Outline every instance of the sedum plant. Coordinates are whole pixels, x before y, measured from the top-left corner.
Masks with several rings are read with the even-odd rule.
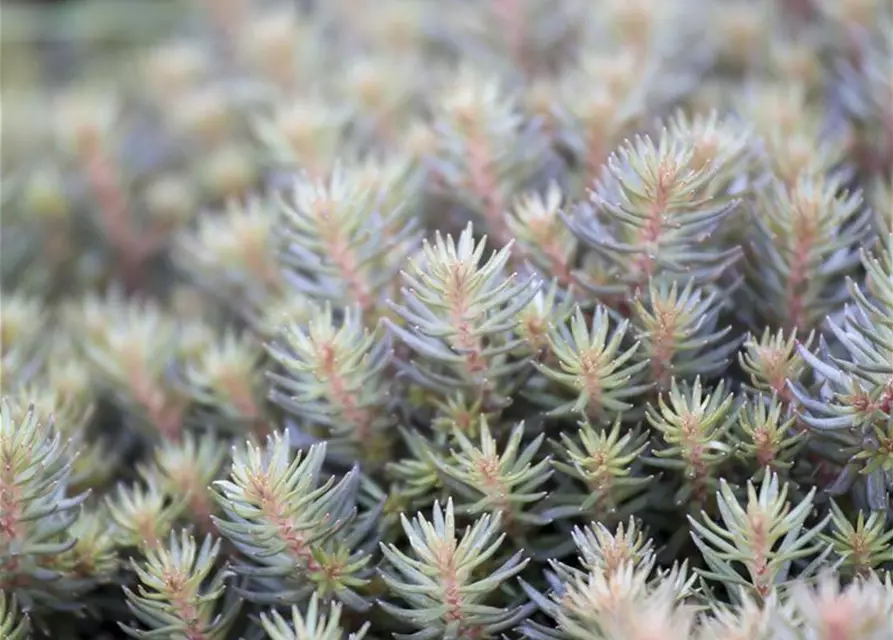
[[[576,235],[593,251],[592,266],[583,273],[582,282],[597,295],[615,299],[622,308],[625,296],[641,293],[656,272],[669,279],[687,278],[698,284],[708,284],[717,280],[739,257],[740,249],[706,241],[717,234],[722,224],[740,204],[739,192],[745,187],[730,181],[748,150],[746,133],[741,132],[734,136],[719,137],[711,132],[692,132],[663,127],[658,137],[642,135],[624,143],[607,161],[602,175],[591,192],[590,203],[582,205],[568,220]]]
[[[313,638],[317,640],[341,640],[345,637],[349,640],[361,640],[365,635],[366,626],[356,633],[346,634],[340,625],[341,613],[341,607],[337,604],[333,604],[327,613],[320,608],[318,597],[312,597],[305,614],[301,613],[296,606],[292,607],[290,618],[283,616],[278,610],[273,610],[269,615],[261,614],[261,624],[265,633],[270,640],[300,640],[304,638]]]
[[[393,438],[394,421],[389,415],[386,369],[391,359],[390,336],[370,331],[365,325],[359,307],[345,309],[336,314],[331,305],[315,309],[305,327],[297,324],[283,328],[281,340],[270,347],[270,356],[282,367],[283,373],[271,373],[270,378],[274,385],[270,396],[289,413],[302,419],[304,429],[311,433],[321,429],[333,449],[337,446],[343,449],[342,455],[348,458],[361,457],[370,464],[387,459],[389,444]]]
[[[26,617],[22,616],[14,597],[10,598],[4,593],[0,593],[0,632],[2,632],[4,638],[11,640],[23,640],[28,637],[30,629],[29,621]]]
[[[383,607],[415,628],[416,633],[397,635],[402,638],[461,638],[468,637],[489,638],[498,637],[499,632],[509,629],[523,619],[530,607],[526,605],[502,607],[485,604],[489,595],[500,590],[502,582],[518,574],[527,563],[518,552],[500,566],[495,566],[481,579],[474,579],[475,570],[490,560],[499,549],[505,534],[499,534],[500,515],[486,515],[475,521],[460,537],[451,499],[444,508],[435,502],[430,521],[420,513],[413,522],[404,516],[401,523],[410,542],[412,555],[405,554],[393,546],[382,547],[389,567],[381,577],[388,586],[406,600],[405,608],[390,602],[382,603]]]
[[[511,357],[511,352],[522,344],[513,334],[516,314],[532,299],[538,283],[532,277],[521,281],[513,274],[507,274],[505,268],[510,255],[508,247],[495,251],[482,263],[487,246],[486,238],[475,241],[473,226],[469,223],[457,240],[437,234],[433,243],[424,242],[420,261],[410,261],[411,271],[403,271],[403,304],[394,304],[394,312],[407,326],[392,320],[387,321],[388,328],[419,357],[398,365],[411,381],[442,396],[460,392],[478,395],[487,409],[498,409],[509,403],[519,371],[528,363]]]
[[[438,175],[453,197],[473,212],[480,219],[498,248],[505,246],[511,239],[505,211],[512,197],[518,195],[536,173],[537,167],[547,161],[549,151],[535,121],[523,118],[514,96],[506,93],[499,78],[486,75],[469,66],[464,66],[442,88],[440,96],[434,97],[435,115],[434,125],[439,142],[434,164]]]
[[[8,400],[3,400],[0,410],[0,454],[2,458],[2,472],[0,476],[0,527],[4,535],[0,539],[0,580],[5,591],[15,586],[14,593],[25,605],[45,600],[50,607],[64,609],[77,608],[78,603],[66,600],[66,594],[77,593],[77,582],[63,571],[56,571],[53,565],[54,556],[68,551],[78,540],[70,535],[80,507],[87,497],[86,493],[67,495],[74,452],[66,446],[59,433],[45,417],[37,414],[33,406],[23,407],[14,405]]]
[[[168,543],[150,552],[144,562],[133,566],[140,583],[136,591],[124,589],[128,605],[147,630],[124,626],[124,631],[133,638],[161,638],[176,637],[213,639],[226,637],[230,627],[240,612],[237,602],[225,602],[227,571],[223,570],[214,574],[215,564],[220,551],[220,540],[214,541],[208,536],[200,546],[184,530],[179,537],[172,531]]]
[[[674,637],[689,637],[694,630],[695,608],[680,603],[692,585],[685,566],[673,567],[667,572],[656,571],[653,541],[647,538],[636,521],[631,518],[627,524],[620,523],[614,530],[593,521],[584,528],[576,527],[571,534],[579,557],[580,568],[550,560],[550,583],[555,585],[550,598],[528,586],[526,590],[551,620],[549,624],[531,621],[522,627],[523,636],[535,640],[599,638],[646,638],[658,632]]]
[[[281,197],[278,205],[289,233],[283,260],[290,268],[289,282],[302,294],[315,299],[330,301],[340,306],[357,305],[366,314],[373,314],[382,304],[382,294],[391,288],[402,258],[408,251],[413,226],[403,216],[399,205],[389,208],[383,207],[379,195],[356,176],[346,176],[341,166],[336,166],[329,179],[298,178],[289,197]],[[370,234],[371,229],[379,226],[387,229],[386,233]]]
[[[321,468],[325,457],[325,445],[312,446],[304,455],[292,456],[288,432],[269,437],[264,447],[249,443],[234,451],[229,479],[216,482],[216,498],[222,507],[222,515],[213,520],[223,536],[234,545],[243,557],[242,562],[232,567],[235,573],[248,579],[248,587],[238,590],[247,597],[262,603],[297,601],[314,592],[327,599],[336,598],[357,609],[366,609],[369,605],[355,590],[367,584],[370,570],[368,553],[364,553],[361,544],[374,523],[375,512],[358,514],[356,505],[360,479],[355,469],[336,482],[331,477],[324,479]]]
[[[858,263],[858,248],[868,228],[870,211],[861,207],[861,195],[847,193],[836,179],[801,173],[790,187],[786,187],[777,181],[761,196],[755,221],[758,231],[753,258],[752,295],[749,299],[756,306],[764,305],[759,316],[767,319],[771,326],[808,333],[839,305],[836,301],[841,295],[840,284]]]
[[[885,513],[878,511],[871,513],[866,519],[864,511],[859,513],[854,524],[848,520],[844,512],[837,504],[832,503],[831,510],[830,532],[823,537],[831,543],[834,555],[840,558],[841,572],[864,576],[868,575],[889,561],[893,548],[890,543],[893,538],[893,531],[887,529]]]
[[[0,638],[70,640],[136,638],[244,640],[526,639],[533,640],[887,640],[893,636],[893,121],[889,64],[893,15],[886,1],[513,0],[449,3],[432,0],[228,0],[155,3],[84,1],[3,5],[0,193]]]
[[[716,292],[709,292],[695,289],[691,280],[680,290],[677,282],[651,281],[647,294],[633,301],[633,316],[641,346],[641,358],[648,362],[648,377],[658,392],[668,391],[673,378],[682,379],[694,376],[709,377],[712,372],[726,370],[731,355],[738,348],[740,341],[728,338],[732,326],[717,327],[722,307]]]
[[[637,511],[647,499],[647,486],[655,477],[645,474],[640,458],[648,447],[648,433],[641,429],[625,429],[622,420],[618,417],[611,426],[595,427],[590,422],[581,422],[575,438],[568,431],[560,434],[561,442],[553,442],[559,459],[553,462],[554,467],[570,481],[552,495],[555,504],[547,513],[556,518],[575,516],[580,512],[588,513],[599,522],[617,522]]]
[[[623,345],[629,323],[625,320],[611,328],[611,315],[606,307],[598,306],[589,320],[578,305],[570,319],[552,328],[547,338],[556,365],[537,364],[537,368],[546,379],[577,393],[576,399],[562,404],[560,395],[553,399],[548,396],[542,397],[545,403],[558,404],[549,410],[554,415],[573,413],[602,420],[629,411],[635,407],[627,399],[642,394],[651,386],[639,375],[648,362],[632,360],[641,344]]]
[[[527,507],[540,501],[546,493],[543,489],[551,474],[549,457],[533,462],[544,440],[542,434],[521,449],[525,426],[521,422],[512,429],[503,447],[499,447],[489,428],[486,418],[481,418],[480,431],[480,444],[474,443],[461,432],[456,433],[457,446],[445,460],[435,462],[444,477],[445,484],[462,504],[457,511],[474,516],[489,513],[499,514],[501,528],[512,538],[526,540],[525,533],[530,528],[547,524],[549,519]]]
[[[780,483],[775,474],[765,474],[758,489],[751,482],[747,486],[747,502],[743,506],[725,482],[720,483],[718,501],[722,525],[705,516],[703,522],[692,519],[693,539],[701,551],[710,570],[700,572],[705,578],[719,581],[728,588],[739,585],[757,597],[763,598],[770,594],[774,586],[784,584],[794,563],[802,558],[815,558],[797,574],[807,578],[831,549],[817,537],[827,524],[828,517],[811,527],[806,524],[813,505],[814,489],[794,508],[787,500],[788,486]],[[743,567],[743,576],[736,568]]]
[[[791,387],[797,398],[804,406],[803,419],[810,427],[838,440],[847,457],[845,470],[858,474],[865,501],[873,508],[884,508],[889,504],[890,486],[890,448],[893,420],[893,341],[893,277],[893,253],[890,235],[883,252],[878,256],[863,254],[863,262],[866,272],[864,286],[848,282],[855,303],[846,309],[840,326],[831,319],[828,323],[832,340],[840,355],[834,355],[827,340],[821,340],[820,349],[821,357],[801,346],[801,355],[823,380],[822,387],[830,391],[830,396],[824,402],[808,395],[800,384]]]
[[[656,407],[649,405],[645,419],[663,442],[653,450],[654,456],[648,463],[658,467],[681,471],[683,476],[681,484],[674,497],[676,505],[704,505],[715,489],[720,469],[734,451],[728,434],[737,417],[738,411],[733,394],[727,392],[722,382],[713,389],[706,392],[698,377],[692,385],[673,385],[669,393],[661,397]]]

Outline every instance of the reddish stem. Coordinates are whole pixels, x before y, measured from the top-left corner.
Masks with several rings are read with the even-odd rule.
[[[183,407],[182,403],[170,400],[165,393],[156,387],[137,372],[135,377],[131,382],[131,390],[132,396],[139,406],[145,410],[149,420],[164,438],[173,441],[179,441],[182,430]]]
[[[368,285],[360,272],[359,265],[348,240],[345,236],[339,220],[331,215],[328,203],[319,203],[319,207],[315,213],[320,235],[326,245],[328,257],[338,269],[353,298],[360,306],[364,312],[368,312],[373,307],[373,298]]]
[[[255,476],[253,484],[258,501],[258,505],[265,517],[276,529],[279,540],[285,544],[285,548],[292,558],[305,564],[305,570],[307,574],[324,574],[331,583],[338,580],[342,567],[338,565],[321,565],[313,555],[313,550],[306,538],[302,529],[294,526],[287,515],[288,511],[287,505],[282,503],[268,485],[268,478]]]
[[[658,170],[658,182],[654,200],[649,209],[646,224],[640,229],[636,239],[636,246],[644,249],[645,254],[640,256],[633,262],[632,273],[644,273],[644,277],[639,277],[633,293],[638,294],[640,288],[653,273],[655,265],[654,249],[651,247],[660,237],[663,225],[663,220],[668,198],[668,184],[672,179],[671,172],[661,166]]]
[[[0,479],[0,540],[4,541],[3,548],[7,549],[13,541],[18,539],[21,535],[18,526],[21,522],[21,505],[15,480],[16,474],[6,451],[0,448],[0,453],[3,457]]]
[[[759,512],[750,516],[749,522],[751,533],[751,548],[753,559],[750,570],[756,592],[761,598],[765,598],[771,591],[772,586],[771,581],[772,576],[769,571],[769,560],[770,546],[768,541],[767,528],[764,515]]]
[[[166,586],[170,593],[170,601],[173,609],[179,619],[185,624],[184,635],[187,640],[209,640],[208,636],[202,629],[202,624],[198,609],[193,602],[196,596],[185,589],[186,578],[181,574],[177,573],[164,575]]]
[[[502,199],[499,190],[498,180],[493,171],[490,151],[485,141],[474,136],[470,141],[468,151],[470,189],[483,201],[483,214],[495,246],[500,248],[506,245],[511,237],[504,215]]]
[[[327,381],[329,389],[329,396],[334,405],[339,407],[341,416],[354,427],[356,438],[359,442],[368,444],[373,434],[372,428],[374,417],[372,411],[360,407],[355,394],[350,391],[346,382],[337,369],[336,351],[329,345],[323,345],[321,349],[322,355],[322,376]]]
[[[268,428],[262,412],[257,404],[250,384],[240,376],[230,375],[221,381],[222,386],[230,401],[240,416],[250,424],[253,432],[259,437],[267,436]]]
[[[98,202],[98,212],[118,261],[118,270],[126,287],[131,290],[138,289],[142,278],[141,269],[146,260],[156,253],[163,244],[168,232],[161,228],[152,229],[146,234],[132,228],[126,195],[119,185],[117,173],[112,160],[103,149],[97,137],[84,137],[82,151],[87,179]]]
[[[787,315],[789,328],[805,329],[805,309],[803,296],[801,290],[808,274],[809,254],[813,244],[815,233],[813,228],[809,221],[802,221],[799,232],[796,236],[791,266],[786,285],[786,298],[788,302]]]
[[[458,636],[474,640],[483,636],[483,628],[479,625],[469,625],[464,622],[466,617],[463,611],[464,597],[462,591],[462,585],[458,578],[458,570],[455,559],[455,547],[451,546],[443,550],[435,549],[441,581],[443,585],[443,593],[444,603],[447,608],[443,615],[443,621],[448,622],[459,622]]]

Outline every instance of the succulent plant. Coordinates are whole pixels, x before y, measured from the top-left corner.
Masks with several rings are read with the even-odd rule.
[[[883,0],[644,1],[225,0],[160,3],[86,1],[4,6],[0,282],[0,638],[240,640],[522,639],[539,640],[889,640],[893,635],[893,12]]]

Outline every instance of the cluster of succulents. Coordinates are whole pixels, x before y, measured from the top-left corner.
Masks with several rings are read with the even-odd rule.
[[[53,9],[4,8],[2,192],[2,405],[0,409],[0,638],[225,640],[449,639],[606,640],[890,640],[893,630],[893,11],[886,0],[457,0],[190,0],[116,5],[119,33],[89,0]]]

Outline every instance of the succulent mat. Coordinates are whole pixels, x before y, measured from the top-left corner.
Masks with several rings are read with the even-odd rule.
[[[893,640],[893,7],[888,0],[410,0],[87,2],[5,6],[2,34],[2,405],[0,409],[0,638],[193,640],[482,639],[575,640]]]

